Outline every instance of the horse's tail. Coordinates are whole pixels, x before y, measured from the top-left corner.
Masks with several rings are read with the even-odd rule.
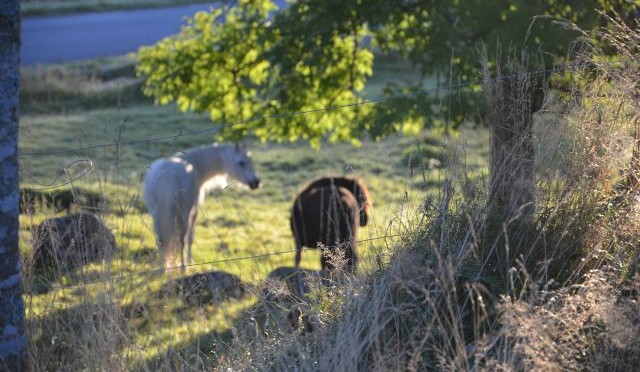
[[[180,220],[180,216],[175,205],[163,202],[162,207],[164,210],[159,211],[158,215],[154,219],[157,225],[156,230],[158,237],[159,248],[161,252],[163,260],[163,264],[165,269],[182,265],[182,259],[184,239],[184,229]]]
[[[167,269],[180,264],[180,260],[182,251],[182,241],[184,235],[180,231],[177,211],[174,203],[171,202],[171,198],[166,197],[166,190],[163,189],[164,184],[155,184],[149,183],[145,185],[145,200],[149,213],[152,215],[155,235],[158,249],[162,258],[164,268]]]
[[[161,246],[160,249],[162,253],[163,265],[164,270],[174,269],[182,265],[181,259],[182,249],[182,243],[174,236],[167,239],[160,242]]]

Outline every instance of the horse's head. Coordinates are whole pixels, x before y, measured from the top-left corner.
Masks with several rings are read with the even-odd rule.
[[[225,159],[226,167],[228,175],[230,178],[247,186],[252,189],[256,189],[260,186],[261,182],[255,173],[250,155],[244,146],[237,145],[230,146]]]

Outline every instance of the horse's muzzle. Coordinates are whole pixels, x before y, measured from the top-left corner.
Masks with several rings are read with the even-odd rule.
[[[250,189],[256,189],[260,187],[261,183],[260,179],[256,178],[250,182],[249,185]]]

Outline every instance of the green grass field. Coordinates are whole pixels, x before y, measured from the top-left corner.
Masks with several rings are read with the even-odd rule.
[[[146,167],[155,159],[211,142],[216,128],[205,115],[178,113],[174,106],[157,107],[135,93],[138,85],[127,67],[132,62],[126,59],[106,59],[98,63],[75,64],[23,70],[22,109],[20,139],[21,183],[23,187],[49,190],[76,188],[102,193],[108,202],[103,218],[115,235],[118,248],[112,261],[102,264],[93,264],[61,278],[48,293],[34,293],[36,285],[27,279],[27,318],[33,328],[31,334],[32,350],[45,350],[52,335],[39,329],[49,321],[65,324],[75,315],[106,303],[126,315],[137,309],[145,310],[126,324],[126,343],[118,353],[132,364],[156,365],[181,349],[189,356],[198,348],[207,353],[221,352],[237,319],[256,304],[257,296],[253,295],[216,305],[194,308],[160,291],[167,279],[153,271],[160,267],[150,216],[143,212],[141,186]],[[457,138],[446,138],[432,131],[413,138],[393,137],[381,142],[364,141],[359,149],[348,144],[326,144],[319,150],[313,150],[305,143],[283,144],[263,144],[248,140],[257,173],[263,181],[263,187],[255,191],[233,188],[213,192],[202,207],[197,223],[193,262],[186,274],[218,269],[236,275],[256,291],[269,272],[280,266],[292,266],[294,244],[289,225],[289,208],[299,186],[309,179],[320,175],[343,174],[360,176],[369,187],[373,201],[373,220],[360,234],[359,252],[363,258],[360,272],[370,271],[377,260],[384,259],[400,235],[410,230],[411,221],[420,217],[419,208],[427,197],[436,197],[452,161],[449,149],[466,141],[467,161],[478,177],[486,177],[488,133],[476,129]],[[38,210],[34,215],[21,215],[21,252],[29,257],[33,228],[46,218],[57,216],[52,210]],[[366,94],[375,95],[386,79],[403,78],[404,74],[390,63],[380,68]],[[319,254],[312,251],[304,253],[302,267],[319,269]],[[67,343],[83,338],[69,331]],[[55,366],[57,361],[44,358],[44,366]],[[215,360],[209,353],[203,360]],[[238,259],[258,255],[262,258]],[[190,135],[203,130],[211,132]]]

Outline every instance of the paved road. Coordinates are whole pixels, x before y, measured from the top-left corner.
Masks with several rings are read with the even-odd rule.
[[[164,37],[178,32],[181,25],[185,24],[184,18],[192,15],[201,10],[208,10],[213,3],[156,9],[120,11],[63,16],[25,18],[22,22],[22,38],[21,61],[22,65],[48,64],[126,54],[137,50],[140,46],[153,44]],[[284,5],[285,0],[280,0],[275,2]]]

